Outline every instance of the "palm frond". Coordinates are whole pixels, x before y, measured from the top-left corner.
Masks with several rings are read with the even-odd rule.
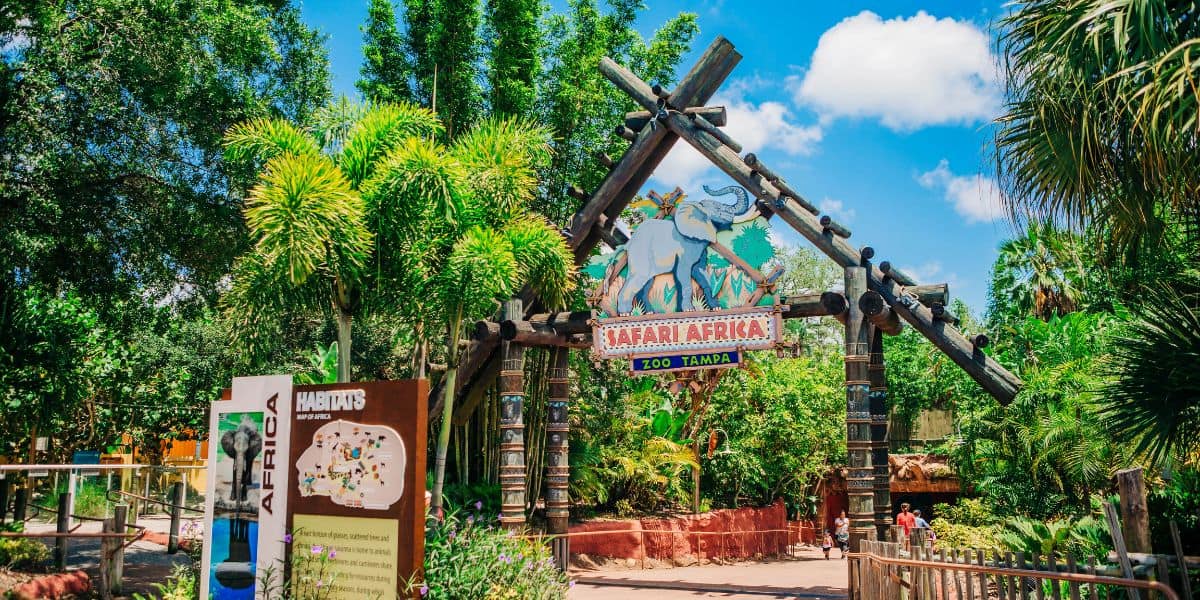
[[[500,233],[480,227],[475,227],[467,231],[456,243],[438,279],[438,294],[442,304],[448,307],[462,307],[462,314],[469,319],[477,318],[493,311],[498,300],[509,296],[514,292],[520,270],[513,254],[511,243]]]
[[[463,209],[467,174],[462,164],[448,154],[443,146],[430,138],[410,137],[401,141],[392,149],[374,170],[373,176],[361,188],[374,217],[380,220],[380,231],[409,227],[425,221],[440,221],[454,225]]]
[[[321,146],[309,135],[283,119],[257,119],[236,124],[227,131],[224,140],[226,158],[231,161],[257,160],[268,160],[282,154],[318,154]]]
[[[506,118],[485,120],[457,138],[451,149],[452,154],[463,164],[469,174],[468,185],[472,192],[472,222],[494,226],[500,225],[523,211],[533,200],[537,187],[537,169],[549,160],[549,131],[523,119]]]
[[[356,123],[365,117],[371,108],[369,104],[351,101],[347,96],[341,95],[337,100],[329,103],[315,111],[312,116],[312,129],[314,135],[324,149],[333,154],[340,154],[350,133],[353,129]]]
[[[294,284],[302,284],[323,264],[343,275],[352,273],[363,267],[371,250],[372,236],[365,226],[363,202],[329,158],[319,154],[284,154],[269,161],[257,185],[252,190],[244,211],[248,227],[256,238],[255,251],[262,255],[266,264],[277,260],[285,262],[287,277]]]
[[[561,234],[541,217],[531,215],[510,223],[504,230],[504,234],[511,246],[523,279],[543,301],[549,310],[565,309],[570,292],[574,290],[576,282],[576,270],[572,253]]]
[[[1122,440],[1135,443],[1138,452],[1144,452],[1156,463],[1177,452],[1188,453],[1200,448],[1200,367],[1200,300],[1195,281],[1183,280],[1174,284],[1146,290],[1143,303],[1131,309],[1133,317],[1115,337],[1113,347],[1114,382],[1107,386],[1102,401],[1102,414],[1109,420],[1113,434]]]
[[[384,103],[373,106],[357,121],[347,135],[346,141],[339,157],[340,165],[354,188],[370,178],[379,161],[390,149],[411,138],[431,138],[441,133],[443,127],[434,112],[410,103]]]

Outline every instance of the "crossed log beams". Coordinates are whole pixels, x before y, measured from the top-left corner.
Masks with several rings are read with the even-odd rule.
[[[479,321],[475,324],[472,336],[474,342],[496,344],[505,341],[527,346],[582,348],[590,347],[592,343],[592,314],[589,310],[572,312],[544,313],[532,315],[523,320]],[[821,294],[792,295],[783,299],[782,318],[803,318],[825,316],[833,316],[843,321],[849,305],[844,295],[838,292],[825,292]],[[906,288],[905,293],[917,298],[919,302],[928,305],[943,303],[948,299],[948,285],[943,283]],[[456,410],[455,423],[459,418]]]
[[[576,265],[583,264],[601,239],[601,216],[613,223],[663,160],[679,137],[671,129],[659,126],[646,126],[635,132],[622,126],[632,138],[632,143],[574,218],[565,234],[574,253]],[[742,58],[729,41],[719,35],[664,101],[679,110],[702,105],[708,101]],[[468,414],[481,399],[483,390],[498,376],[500,367],[495,355],[498,339],[471,342],[461,364],[454,394],[464,396],[454,419],[457,424],[460,414]],[[446,392],[441,385],[432,390],[430,414],[439,414]],[[527,315],[539,309],[531,291],[525,288],[519,295],[525,302]]]
[[[695,123],[702,116],[682,114],[669,102],[659,111],[658,99],[647,85],[622,66],[606,57],[601,60],[600,69],[607,78],[650,111],[656,112],[658,122],[689,143],[732,178],[768,205],[773,213],[777,214],[824,253],[844,268],[863,264],[861,254],[844,239],[826,228],[810,213],[747,165],[737,153]],[[876,266],[871,265],[866,268],[867,288],[880,294],[891,310],[910,324],[964,370],[976,381],[1003,404],[1011,403],[1023,383],[946,321],[935,319],[931,311],[914,298],[905,294],[903,285]]]

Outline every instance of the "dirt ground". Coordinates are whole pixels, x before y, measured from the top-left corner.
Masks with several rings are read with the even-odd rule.
[[[764,598],[834,599],[847,597],[847,562],[835,558],[825,561],[819,549],[805,547],[793,558],[719,566],[712,565],[640,570],[590,570],[574,569],[571,574],[575,584],[568,596],[569,600],[599,600],[634,596],[663,600],[693,600],[699,598],[721,598],[733,600],[760,600]]]

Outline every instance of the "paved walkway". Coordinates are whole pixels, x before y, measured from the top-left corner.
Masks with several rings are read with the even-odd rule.
[[[803,548],[795,558],[721,566],[714,565],[642,570],[572,570],[572,579],[577,582],[567,597],[571,600],[596,600],[627,597],[632,595],[660,600],[691,600],[699,598],[722,598],[736,600],[761,600],[765,598],[791,598],[820,600],[846,598],[847,573],[845,561],[836,559],[824,560],[819,549]]]

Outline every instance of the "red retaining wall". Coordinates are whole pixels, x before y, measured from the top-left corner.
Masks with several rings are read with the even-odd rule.
[[[49,598],[58,598],[69,595],[82,595],[88,593],[91,589],[91,583],[87,574],[82,570],[48,575],[32,580],[15,587],[10,592],[15,598],[31,600]]]
[[[652,518],[611,521],[596,521],[577,524],[570,527],[570,534],[589,534],[570,536],[571,553],[616,558],[648,558],[669,560],[686,557],[707,558],[749,558],[757,554],[770,555],[785,552],[789,542],[789,534],[782,531],[769,533],[765,530],[789,530],[785,506],[781,500],[770,506],[762,508],[723,509],[695,515],[687,515],[671,518]],[[749,533],[719,535],[703,535],[721,532],[753,532]],[[792,542],[808,541],[791,534]]]

